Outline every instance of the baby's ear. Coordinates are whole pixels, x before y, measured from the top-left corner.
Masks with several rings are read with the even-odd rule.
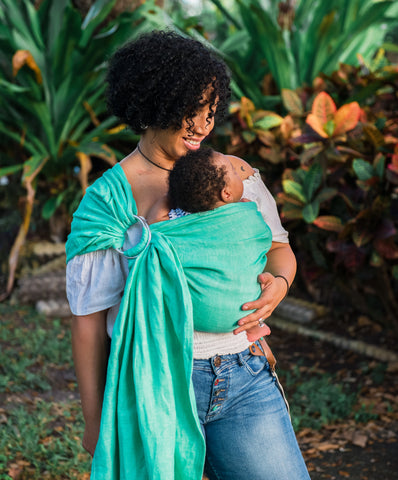
[[[221,196],[221,200],[225,203],[231,203],[233,200],[232,195],[228,187],[224,187],[221,191],[220,196]]]

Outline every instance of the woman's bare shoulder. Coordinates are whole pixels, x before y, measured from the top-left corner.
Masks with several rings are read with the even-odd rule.
[[[231,155],[226,155],[231,162],[234,167],[239,174],[242,180],[244,180],[255,173],[254,169],[251,167],[249,163],[239,157],[238,157]]]

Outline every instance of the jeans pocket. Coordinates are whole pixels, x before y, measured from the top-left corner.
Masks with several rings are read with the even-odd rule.
[[[265,356],[259,356],[249,354],[241,356],[241,363],[249,373],[253,376],[257,375],[266,368],[269,369],[269,364]]]

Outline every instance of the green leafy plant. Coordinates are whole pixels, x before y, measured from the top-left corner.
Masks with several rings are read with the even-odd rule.
[[[318,94],[312,104],[312,112],[306,116],[306,123],[301,125],[303,131],[301,135],[289,139],[290,144],[295,150],[299,164],[283,173],[282,190],[278,195],[283,217],[297,225],[301,235],[308,235],[307,239],[298,240],[300,247],[309,254],[317,267],[306,270],[312,282],[327,270],[326,276],[340,291],[354,299],[361,309],[392,329],[397,329],[396,314],[397,308],[398,238],[397,234],[398,218],[396,211],[398,141],[396,125],[393,119],[396,102],[394,95],[398,78],[398,72],[382,69],[379,76],[369,75],[376,80],[377,89],[364,75],[360,95],[354,92],[354,98],[361,98],[367,85],[369,95],[360,108],[356,102],[346,103],[336,112],[332,98],[324,92]],[[309,227],[298,226],[297,219],[303,219]],[[348,275],[350,279],[349,285],[344,277]],[[387,105],[386,98],[393,102]]]
[[[354,311],[365,313],[392,330],[398,330],[397,316],[398,270],[398,218],[397,214],[398,158],[397,100],[395,94],[398,84],[398,69],[386,62],[381,51],[371,64],[355,67],[344,64],[330,75],[322,75],[315,79],[313,87],[305,86],[295,90],[281,89],[283,108],[277,111],[259,109],[250,99],[244,97],[231,105],[231,127],[227,151],[242,156],[263,172],[267,184],[276,196],[298,259],[298,282],[315,300],[329,304],[333,311],[349,315]]]
[[[372,420],[376,420],[380,416],[372,411],[374,406],[374,405],[369,406],[362,404],[359,409],[357,409],[354,415],[354,418],[357,423],[366,423]]]
[[[221,0],[211,0],[218,13],[216,26],[207,13],[199,17],[196,22],[186,22],[185,30],[192,35],[211,38],[211,44],[223,55],[233,74],[232,88],[237,100],[244,96],[255,102],[256,108],[272,108],[280,102],[279,96],[282,88],[295,89],[305,84],[311,85],[314,79],[321,73],[330,74],[337,69],[340,63],[358,65],[360,61],[370,62],[377,49],[382,45],[386,34],[391,31],[397,23],[398,7],[390,0],[375,1],[371,0],[333,0],[326,2],[322,0],[300,0],[296,2],[261,2],[257,0],[235,0],[227,7]]]
[[[346,418],[350,416],[354,405],[356,401],[356,394],[348,393],[342,385],[333,383],[331,378],[326,376],[319,377],[315,376],[306,381],[298,384],[292,396],[291,401],[292,409],[291,413],[293,426],[296,431],[306,427],[318,430],[323,426],[334,423],[338,420]]]
[[[282,212],[286,218],[303,218],[306,223],[313,223],[328,230],[339,231],[343,230],[340,218],[329,216],[319,217],[321,203],[331,200],[339,191],[335,188],[327,187],[324,181],[327,158],[322,156],[322,152],[332,151],[341,142],[345,140],[347,132],[353,130],[358,124],[360,112],[360,108],[357,102],[346,104],[337,110],[333,99],[325,92],[321,92],[314,99],[311,113],[307,115],[306,122],[313,130],[314,135],[309,134],[297,137],[291,140],[298,143],[303,141],[312,146],[310,152],[319,157],[319,163],[314,163],[309,167],[304,166],[300,168],[285,171],[282,184],[285,195],[279,195],[284,204]],[[308,154],[308,149],[304,158],[304,164],[307,160]],[[320,140],[324,142],[323,146]]]
[[[104,22],[116,1],[96,0],[83,20],[69,0],[43,0],[37,9],[30,0],[0,0],[0,134],[10,146],[1,151],[2,161],[1,176],[21,174],[21,181],[27,193],[23,201],[23,220],[9,257],[10,271],[6,295],[11,291],[19,252],[29,229],[34,204],[40,203],[42,217],[47,220],[60,210],[70,214],[76,207],[90,180],[89,174],[94,165],[97,171],[112,165],[123,155],[116,146],[125,140],[134,141],[134,137],[112,117],[107,114],[104,96],[106,61],[111,52],[118,46],[134,36],[161,23],[161,11],[150,1],[136,11],[123,14],[104,26]]]
[[[330,374],[320,375],[308,369],[308,373],[304,378],[301,370],[301,366],[297,364],[293,368],[286,371],[282,370],[279,374],[283,381],[291,411],[292,424],[296,432],[305,428],[310,428],[318,430],[324,426],[331,424],[354,415],[357,398],[357,392],[350,391],[347,385],[341,382],[337,383],[335,377]]]
[[[291,141],[300,143],[306,147],[299,157],[303,163],[309,162],[312,167],[300,166],[293,173],[296,191],[292,191],[289,171],[284,172],[283,193],[279,194],[279,200],[282,205],[282,215],[287,219],[295,220],[301,216],[307,222],[328,233],[327,237],[319,233],[317,252],[324,250],[322,267],[328,266],[330,272],[341,275],[344,271],[349,274],[352,282],[350,287],[362,307],[385,324],[397,329],[396,318],[396,275],[398,255],[397,233],[398,221],[394,208],[397,179],[395,172],[397,138],[390,135],[387,121],[380,129],[374,122],[374,113],[367,107],[361,111],[361,122],[357,113],[358,108],[352,109],[348,103],[339,109],[347,114],[347,119],[341,121],[347,130],[339,139],[339,124],[327,119],[328,105],[324,104],[317,118],[315,113],[308,114],[307,123],[315,134],[309,131]],[[306,197],[307,203],[299,206],[297,190],[304,189],[306,184],[322,189],[317,191],[321,198],[317,197],[312,201]],[[313,169],[319,170],[319,165],[322,169],[317,178],[322,178],[322,182],[305,182]],[[369,289],[363,282],[373,277],[373,289]],[[344,281],[342,277],[337,283],[344,290]],[[322,127],[320,118],[323,114],[325,120]],[[308,228],[315,236],[318,231]],[[315,98],[313,109],[318,109]],[[329,253],[332,254],[333,262],[331,265]],[[378,303],[368,302],[369,297]],[[327,134],[328,121],[331,129]],[[382,119],[380,110],[376,115]],[[324,247],[319,246],[323,239]]]

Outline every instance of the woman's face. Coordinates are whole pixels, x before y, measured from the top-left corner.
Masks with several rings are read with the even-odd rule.
[[[163,130],[157,130],[155,140],[162,149],[166,157],[170,160],[176,160],[190,151],[199,149],[202,141],[210,134],[214,127],[214,116],[216,109],[216,103],[211,110],[209,100],[209,94],[205,92],[203,96],[203,106],[198,110],[193,118],[189,119],[185,118],[181,128],[177,130],[170,128]]]

